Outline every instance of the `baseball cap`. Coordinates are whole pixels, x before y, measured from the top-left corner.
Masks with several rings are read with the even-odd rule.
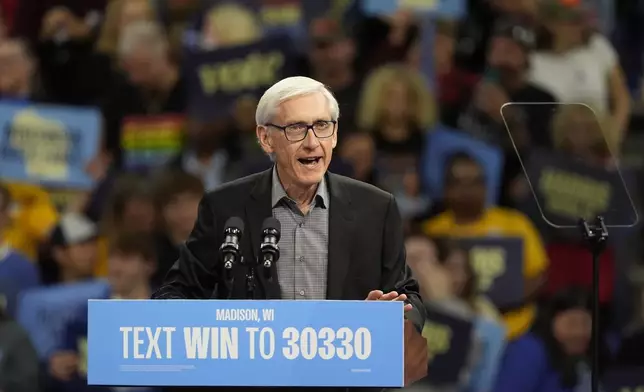
[[[86,242],[97,238],[98,234],[98,227],[90,220],[82,214],[74,213],[65,213],[60,219],[52,231],[50,238],[51,244],[53,246],[60,246],[65,247]]]
[[[519,45],[527,51],[530,51],[534,49],[536,45],[536,35],[532,26],[518,19],[509,18],[500,20],[495,26],[494,32],[494,36],[507,37]]]

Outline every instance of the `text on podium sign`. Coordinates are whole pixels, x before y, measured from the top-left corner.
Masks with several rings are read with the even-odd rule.
[[[352,387],[403,387],[403,306],[402,302],[326,301],[149,300],[137,301],[108,300],[90,300],[88,314],[88,385],[152,386],[291,386]]]

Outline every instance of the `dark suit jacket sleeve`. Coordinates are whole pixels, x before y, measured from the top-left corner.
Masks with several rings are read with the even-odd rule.
[[[384,292],[392,291],[396,291],[400,294],[405,293],[408,298],[408,303],[411,303],[413,307],[412,311],[407,312],[406,317],[412,321],[421,330],[425,320],[425,309],[419,293],[419,286],[417,281],[412,278],[411,271],[406,262],[406,254],[405,250],[402,220],[395,199],[391,195],[387,210],[385,221],[385,227],[383,231],[383,265],[381,286]]]
[[[189,239],[181,246],[179,258],[168,272],[163,284],[153,295],[153,299],[208,299],[212,297],[219,279],[217,271],[217,263],[218,255],[216,243],[217,239],[217,231],[215,217],[208,194],[200,201],[198,217]]]

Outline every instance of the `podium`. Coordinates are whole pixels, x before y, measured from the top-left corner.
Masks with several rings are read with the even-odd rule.
[[[404,315],[403,302],[357,301],[282,301],[205,300],[90,300],[88,306],[88,385],[145,386],[345,387],[372,387],[395,388],[404,386]]]

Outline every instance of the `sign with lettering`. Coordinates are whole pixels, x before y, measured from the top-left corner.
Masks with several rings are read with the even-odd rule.
[[[529,162],[526,169],[540,210],[547,222],[556,227],[577,227],[577,223],[580,218],[592,220],[598,215],[602,215],[607,226],[631,226],[637,223],[638,217],[627,189],[618,171],[611,171],[598,167],[591,166],[562,152],[538,150],[530,154]]]
[[[404,374],[403,341],[403,304],[399,302],[333,301],[270,301],[176,300],[124,301],[89,301],[88,362],[88,384],[93,385],[177,386],[374,387],[402,387]]]
[[[77,189],[90,189],[94,182],[86,173],[85,168],[98,151],[101,126],[101,116],[98,110],[94,109],[61,106],[39,105],[26,106],[20,104],[0,103],[0,178],[6,181],[37,183],[45,187],[50,186]]]
[[[607,392],[644,392],[644,367],[628,367],[624,368],[615,368],[607,370],[601,381],[602,389]]]
[[[427,379],[432,385],[449,384],[455,384],[459,382],[462,370],[468,362],[473,331],[473,323],[469,320],[458,316],[438,307],[428,307],[427,320],[422,332],[422,336],[426,338],[430,355],[430,370]]]
[[[458,239],[459,244],[469,252],[470,262],[477,278],[479,292],[486,294],[495,305],[500,308],[520,303],[524,297],[524,278],[523,274],[524,256],[524,246],[522,238],[508,237],[470,237]]]
[[[190,112],[202,118],[209,119],[228,115],[236,99],[241,96],[248,95],[259,97],[270,86],[281,79],[294,74],[295,69],[294,58],[294,48],[291,41],[286,35],[270,37],[258,43],[245,46],[225,48],[207,52],[193,51],[186,53],[186,66]]]
[[[447,17],[457,19],[462,18],[466,12],[466,4],[465,0],[362,0],[362,4],[364,12],[369,15],[390,15],[401,9],[408,10],[418,13],[427,14],[442,17]]]
[[[499,147],[491,145],[476,139],[460,131],[441,126],[428,134],[423,157],[422,169],[424,185],[435,199],[443,199],[446,164],[450,156],[456,153],[467,153],[477,160],[483,169],[487,187],[487,196],[486,200],[489,206],[497,204],[499,198],[504,156],[502,151]]]
[[[134,116],[125,118],[122,124],[121,141],[124,158],[124,166],[129,169],[136,170],[145,170],[165,165],[168,161],[179,153],[183,145],[185,121],[183,116],[177,115],[162,115],[160,116]]]
[[[78,314],[79,310],[87,306],[87,300],[91,298],[105,298],[110,291],[107,282],[98,280],[84,283],[58,285],[28,290],[19,298],[17,320],[25,329],[29,335],[41,359],[46,360],[54,351],[66,346],[64,329],[68,322]]]

